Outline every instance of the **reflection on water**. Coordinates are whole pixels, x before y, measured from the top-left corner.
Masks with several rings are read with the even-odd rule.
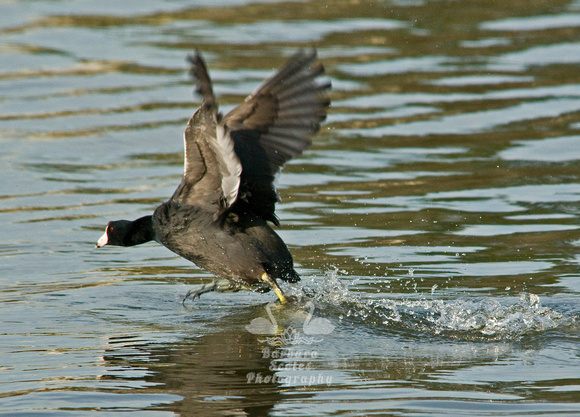
[[[333,415],[406,414],[451,415],[578,414],[578,311],[580,160],[579,4],[571,1],[458,2],[318,2],[176,1],[127,3],[75,0],[68,2],[10,2],[0,5],[0,215],[4,227],[0,250],[0,413],[85,415],[95,410],[112,414],[134,411],[141,415]],[[185,56],[198,46],[207,58],[222,108],[227,112],[298,47],[315,45],[333,83],[333,103],[327,124],[306,155],[288,165],[279,179],[281,235],[290,246],[304,281],[284,289],[301,301],[292,307],[269,306],[272,294],[208,294],[184,308],[180,300],[191,286],[210,281],[211,276],[155,244],[94,252],[94,245],[108,218],[136,218],[149,213],[173,192],[182,175],[182,129],[198,103],[186,75]],[[247,329],[268,322],[270,333],[256,334]]]

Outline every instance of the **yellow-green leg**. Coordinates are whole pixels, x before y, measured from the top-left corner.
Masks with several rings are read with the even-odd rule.
[[[181,303],[185,304],[186,300],[191,296],[193,302],[196,298],[200,298],[201,294],[204,294],[212,291],[221,292],[227,292],[231,291],[234,292],[240,289],[239,285],[223,278],[222,280],[215,280],[208,284],[205,284],[200,287],[189,290]]]
[[[278,297],[282,305],[288,302],[287,298],[281,289],[278,285],[275,280],[266,273],[263,273],[260,279],[263,283],[264,282],[270,286],[274,291]]]

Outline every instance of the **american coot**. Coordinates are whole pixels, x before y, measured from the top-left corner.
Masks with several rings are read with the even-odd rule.
[[[177,254],[210,271],[218,277],[228,279],[226,288],[214,282],[186,295],[195,297],[212,290],[248,288],[265,292],[273,288],[282,304],[288,301],[275,280],[280,279],[293,283],[301,279],[293,267],[293,259],[286,245],[267,222],[280,225],[274,211],[278,198],[273,181],[285,162],[301,153],[311,143],[310,137],[318,132],[321,122],[325,119],[330,102],[327,93],[331,83],[318,81],[325,68],[317,61],[316,50],[304,51],[300,50],[282,67],[241,104],[224,116],[220,115],[205,64],[198,51],[187,59],[191,64],[190,74],[198,81],[196,90],[202,97],[202,104],[190,120],[184,134],[185,143],[184,174],[181,182],[171,198],[157,207],[153,214],[133,221],[121,220],[109,222],[103,235],[98,241],[97,248],[105,245],[132,246],[155,240]]]

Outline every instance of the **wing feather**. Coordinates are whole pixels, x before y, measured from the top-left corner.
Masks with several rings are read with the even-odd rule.
[[[279,199],[273,183],[276,175],[288,160],[301,154],[311,143],[310,138],[319,131],[321,122],[325,119],[330,102],[326,94],[330,86],[330,82],[319,82],[317,78],[324,74],[324,68],[317,60],[316,50],[306,51],[300,50],[282,67],[241,104],[226,115],[221,122],[229,129],[236,153],[243,167],[241,178],[239,195],[244,197],[239,203],[238,211],[251,211],[266,219],[278,223],[274,214],[275,204]]]
[[[198,51],[188,58],[191,65],[190,73],[196,80],[196,92],[202,96],[202,104],[189,121],[184,134],[185,149],[184,176],[172,199],[182,204],[200,207],[212,212],[215,220],[226,211],[249,212],[278,224],[274,211],[278,197],[274,185],[275,176],[288,160],[301,154],[311,143],[311,138],[320,128],[321,122],[325,119],[330,102],[326,95],[330,82],[319,82],[317,78],[324,74],[324,67],[317,62],[316,50],[306,51],[300,50],[283,66],[240,105],[221,118],[206,66]]]
[[[214,213],[215,220],[236,201],[238,193],[242,166],[234,150],[234,143],[227,128],[220,124],[217,105],[206,66],[197,50],[195,55],[187,58],[191,64],[190,74],[195,77],[197,84],[196,91],[202,95],[202,104],[189,121],[184,134],[185,149],[184,156],[184,175],[180,184],[171,199],[185,205],[201,207]]]

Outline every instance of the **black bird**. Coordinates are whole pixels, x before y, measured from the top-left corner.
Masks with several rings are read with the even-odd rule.
[[[110,221],[96,246],[100,247],[105,245],[132,246],[155,240],[177,254],[210,271],[218,277],[228,279],[227,289],[249,288],[265,292],[273,289],[283,304],[288,300],[275,280],[280,279],[293,283],[301,279],[293,267],[293,259],[286,245],[267,222],[280,226],[274,207],[279,198],[273,183],[276,175],[288,160],[299,155],[311,144],[310,137],[319,131],[321,122],[325,119],[330,101],[327,95],[331,83],[318,80],[325,73],[322,64],[318,62],[315,50],[307,51],[299,50],[284,65],[241,104],[224,116],[220,115],[206,66],[198,51],[188,58],[191,65],[190,73],[197,82],[196,92],[202,96],[202,104],[190,120],[184,132],[185,150],[184,174],[180,184],[170,199],[157,207],[153,214],[132,221],[124,220]],[[208,291],[225,289],[214,281],[198,290],[189,292],[184,300],[192,293],[194,298]]]

